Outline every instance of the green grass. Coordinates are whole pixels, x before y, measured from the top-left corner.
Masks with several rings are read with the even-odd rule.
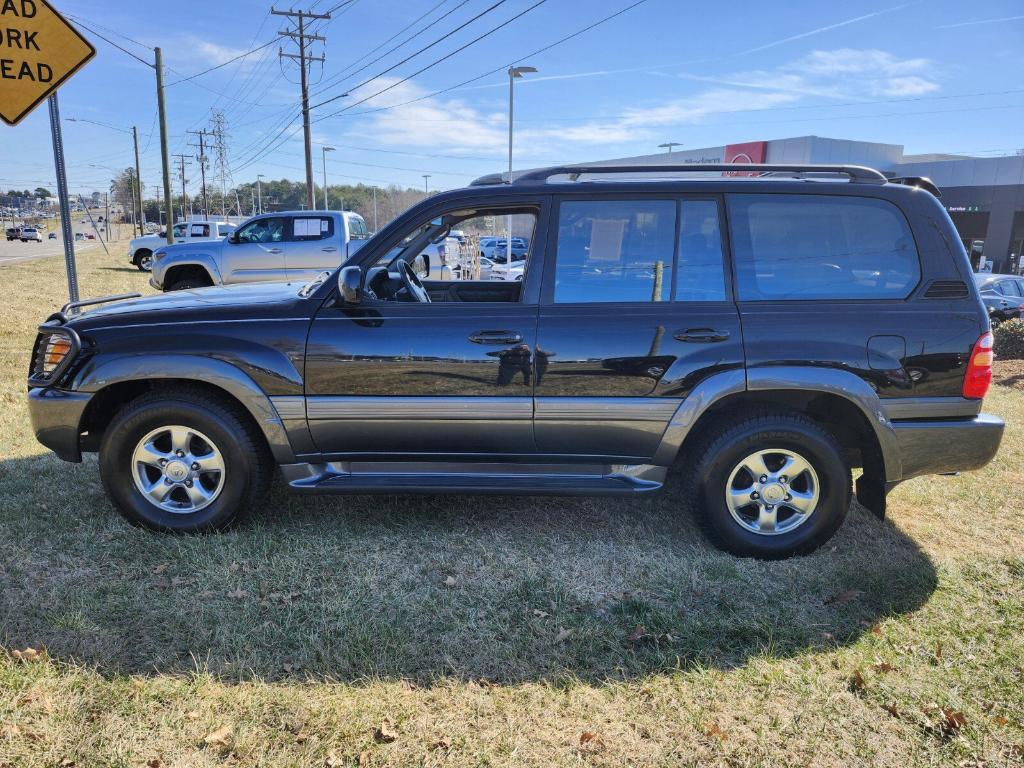
[[[61,302],[60,258],[0,268],[6,291],[0,333],[0,766],[141,766],[158,759],[161,765],[357,765],[361,754],[368,765],[730,765],[1009,765],[1024,762],[1024,553],[1021,510],[1024,393],[996,387],[986,406],[1009,421],[1004,449],[985,471],[954,478],[920,478],[896,489],[884,524],[856,505],[834,541],[813,556],[774,563],[739,560],[713,550],[669,494],[648,500],[410,497],[294,498],[276,486],[262,508],[237,530],[219,536],[177,537],[147,533],[124,524],[101,492],[94,458],[71,466],[50,456],[32,437],[24,401],[24,379],[34,326]],[[91,252],[80,260],[84,296],[145,289],[145,276],[122,265],[122,246],[110,258]],[[46,661],[22,661],[12,651],[46,647]],[[374,738],[387,717],[395,740]],[[226,726],[228,734],[209,745],[203,739]]]

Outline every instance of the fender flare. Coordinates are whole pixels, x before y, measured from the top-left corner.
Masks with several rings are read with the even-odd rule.
[[[726,397],[744,392],[797,391],[814,391],[839,396],[856,406],[870,425],[879,445],[887,482],[899,482],[902,478],[902,461],[895,429],[885,414],[879,396],[869,384],[852,372],[833,368],[806,366],[768,366],[760,368],[721,372],[702,381],[679,406],[664,433],[653,463],[668,466],[674,461],[683,442],[692,427],[711,406]]]
[[[163,379],[179,379],[203,382],[223,390],[237,400],[253,418],[266,439],[274,459],[278,464],[294,463],[296,459],[281,418],[270,399],[256,383],[244,371],[222,360],[182,354],[140,354],[115,357],[107,360],[99,358],[95,366],[87,366],[76,378],[72,387],[76,391],[94,394],[112,385],[127,382]]]
[[[172,258],[168,260],[166,256],[160,265],[160,285],[165,287],[167,274],[175,269],[182,267],[197,266],[203,268],[209,275],[213,284],[218,285],[223,284],[216,257],[209,254],[203,253],[191,253],[180,259]]]

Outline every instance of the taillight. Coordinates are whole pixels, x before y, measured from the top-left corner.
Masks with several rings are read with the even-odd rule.
[[[985,333],[978,340],[972,349],[965,376],[962,389],[963,397],[973,399],[982,399],[987,392],[992,379],[993,347],[993,337],[991,333]]]

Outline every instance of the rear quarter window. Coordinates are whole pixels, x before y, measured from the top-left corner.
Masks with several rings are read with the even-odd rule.
[[[888,201],[872,198],[832,195],[727,195],[739,300],[902,299],[909,295],[922,277],[916,245],[906,218],[898,208]]]

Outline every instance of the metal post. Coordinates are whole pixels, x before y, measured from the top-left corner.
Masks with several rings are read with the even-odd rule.
[[[68,285],[69,301],[74,302],[79,300],[77,277],[67,186],[67,181],[57,93],[55,92],[48,97],[48,102],[60,212],[61,218],[61,225]]]
[[[375,185],[373,188],[373,210],[374,232],[376,233],[378,230],[378,219],[377,196],[377,189]]]
[[[105,193],[105,227],[106,239],[108,243],[110,241],[111,225],[110,217],[109,212],[109,194]]]
[[[137,128],[133,125],[132,130],[135,158],[135,168],[136,172],[135,183],[135,188],[138,211],[139,209],[138,224],[139,234],[144,235],[143,221],[145,217],[144,214],[144,206],[141,185],[141,176]]]
[[[262,205],[262,201],[261,180],[263,176],[262,174],[257,174],[257,187],[258,207],[258,211],[261,215],[263,212]]]
[[[155,64],[157,84],[158,110],[159,114],[161,153],[163,179],[164,197],[169,202],[171,198],[171,185],[167,129],[164,93],[162,56],[161,48],[155,47]],[[174,244],[173,229],[170,223],[170,217],[168,217],[168,224],[166,228],[166,240],[168,244]]]

